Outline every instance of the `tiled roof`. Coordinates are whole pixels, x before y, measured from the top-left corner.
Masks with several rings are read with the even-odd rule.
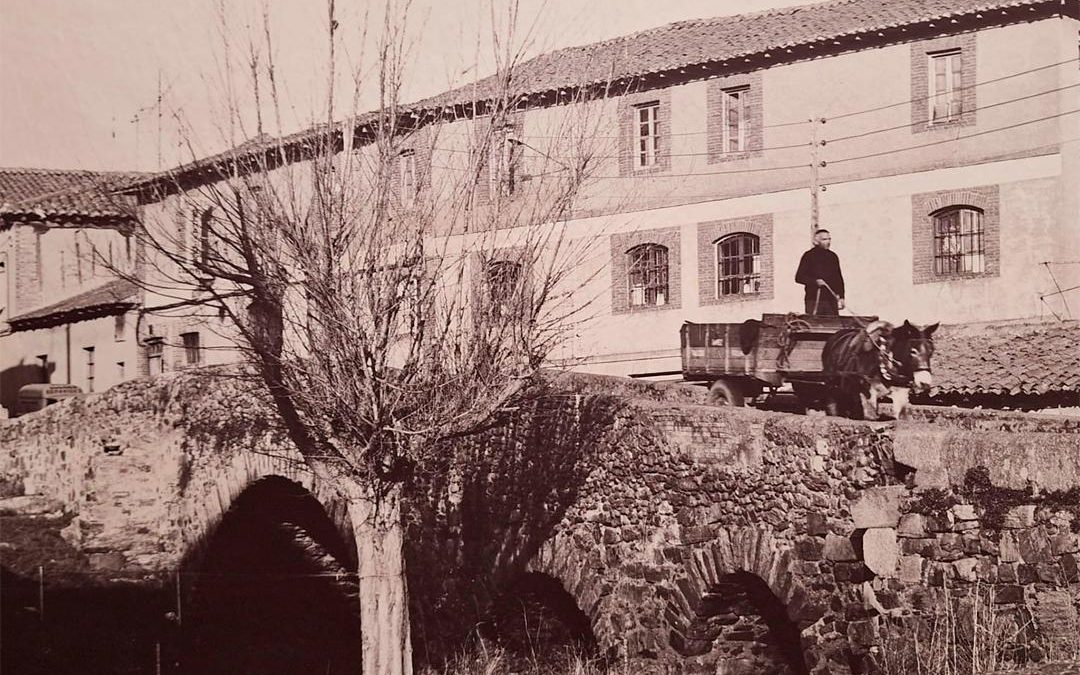
[[[117,314],[133,307],[137,304],[139,289],[134,283],[125,279],[114,279],[104,285],[91,289],[48,306],[11,317],[8,321],[13,331],[30,330]]]
[[[934,384],[932,395],[954,394],[1038,395],[1059,392],[1080,392],[1080,324],[1072,321],[1064,323],[992,327],[976,331],[969,328],[944,328],[935,335]]]
[[[682,21],[602,42],[559,50],[539,56],[523,63],[515,74],[514,94],[535,93],[579,85],[608,82],[630,77],[675,70],[693,65],[721,62],[854,35],[881,31],[926,21],[942,20],[999,9],[1044,4],[1044,0],[835,0],[831,2],[812,4],[748,14]],[[492,96],[497,91],[498,79],[493,76],[420,102],[414,107],[425,107],[470,101]],[[780,62],[783,54],[772,54]]]
[[[110,218],[130,218],[130,211],[122,197],[114,195],[115,191],[147,175],[134,173],[14,168],[0,168],[0,217],[5,223],[24,217],[36,219],[61,219],[77,217]]]
[[[1059,4],[1052,0],[837,0],[748,14],[682,21],[597,43],[558,50],[525,61],[515,70],[512,96],[553,91],[563,88],[607,82],[774,52],[772,63],[781,62],[786,48],[877,32],[923,22],[945,20],[997,10]],[[158,175],[154,178],[166,179],[235,159],[239,155],[304,143],[328,131],[324,124],[277,139],[261,139],[204,159],[197,160]],[[493,75],[473,83],[400,107],[406,113],[490,99],[499,91],[499,78]],[[359,126],[379,118],[373,111],[355,118]],[[341,123],[333,125],[336,131],[344,127]]]

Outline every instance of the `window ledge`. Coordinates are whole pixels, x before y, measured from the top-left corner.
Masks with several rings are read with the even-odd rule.
[[[632,305],[619,309],[613,309],[613,314],[646,314],[680,308],[679,303],[673,302],[663,305]]]
[[[760,291],[753,293],[745,293],[714,296],[702,299],[701,304],[706,305],[736,304],[742,302],[747,302],[763,300],[768,300],[772,298],[771,292],[765,291]]]
[[[740,152],[718,153],[714,153],[709,156],[708,163],[710,164],[734,162],[756,158],[763,156],[763,151],[759,149],[755,150],[749,150]]]

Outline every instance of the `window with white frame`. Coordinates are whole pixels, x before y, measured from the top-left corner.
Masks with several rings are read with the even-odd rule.
[[[755,294],[761,291],[761,267],[760,240],[758,236],[747,233],[737,233],[722,238],[715,243],[717,267],[717,297],[734,295]]]
[[[655,101],[634,107],[635,139],[634,167],[638,169],[651,167],[657,165],[660,147],[660,123],[659,119],[660,105],[659,101]]]
[[[629,303],[631,307],[660,306],[667,305],[669,296],[668,285],[668,249],[661,245],[648,243],[639,245],[627,251],[628,267]]]
[[[744,152],[747,148],[747,134],[749,121],[748,110],[748,102],[750,90],[748,86],[743,86],[725,89],[721,93],[722,136],[722,152],[727,153]]]
[[[930,124],[943,123],[959,119],[963,111],[962,98],[962,54],[960,49],[929,53],[929,78]]]
[[[943,276],[969,274],[980,274],[986,272],[985,235],[983,211],[974,207],[961,206],[944,208],[932,215],[934,238],[934,275]]]
[[[418,190],[418,185],[416,169],[416,158],[414,150],[403,150],[399,156],[399,196],[402,205],[408,206],[413,204]]]

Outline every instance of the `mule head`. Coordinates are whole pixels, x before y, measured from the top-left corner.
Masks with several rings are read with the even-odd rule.
[[[922,329],[906,320],[902,325],[893,332],[893,342],[892,346],[893,358],[898,362],[901,374],[912,379],[912,388],[918,393],[928,392],[932,384],[932,373],[931,360],[934,350],[932,336],[939,326],[938,322]]]

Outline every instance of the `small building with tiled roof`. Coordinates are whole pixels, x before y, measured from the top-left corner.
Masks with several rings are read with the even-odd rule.
[[[937,403],[996,408],[1033,409],[1080,406],[1080,322],[1051,320],[1047,322],[994,325],[945,326],[935,335],[934,384],[929,399]]]
[[[138,222],[134,201],[119,191],[144,175],[126,173],[44,169],[0,168],[0,312],[0,404],[11,412],[20,386],[44,382],[76,384],[86,391],[104,388],[129,376],[128,363],[135,369],[136,353],[133,328],[142,293],[127,276],[136,274],[137,243],[133,235]]]

